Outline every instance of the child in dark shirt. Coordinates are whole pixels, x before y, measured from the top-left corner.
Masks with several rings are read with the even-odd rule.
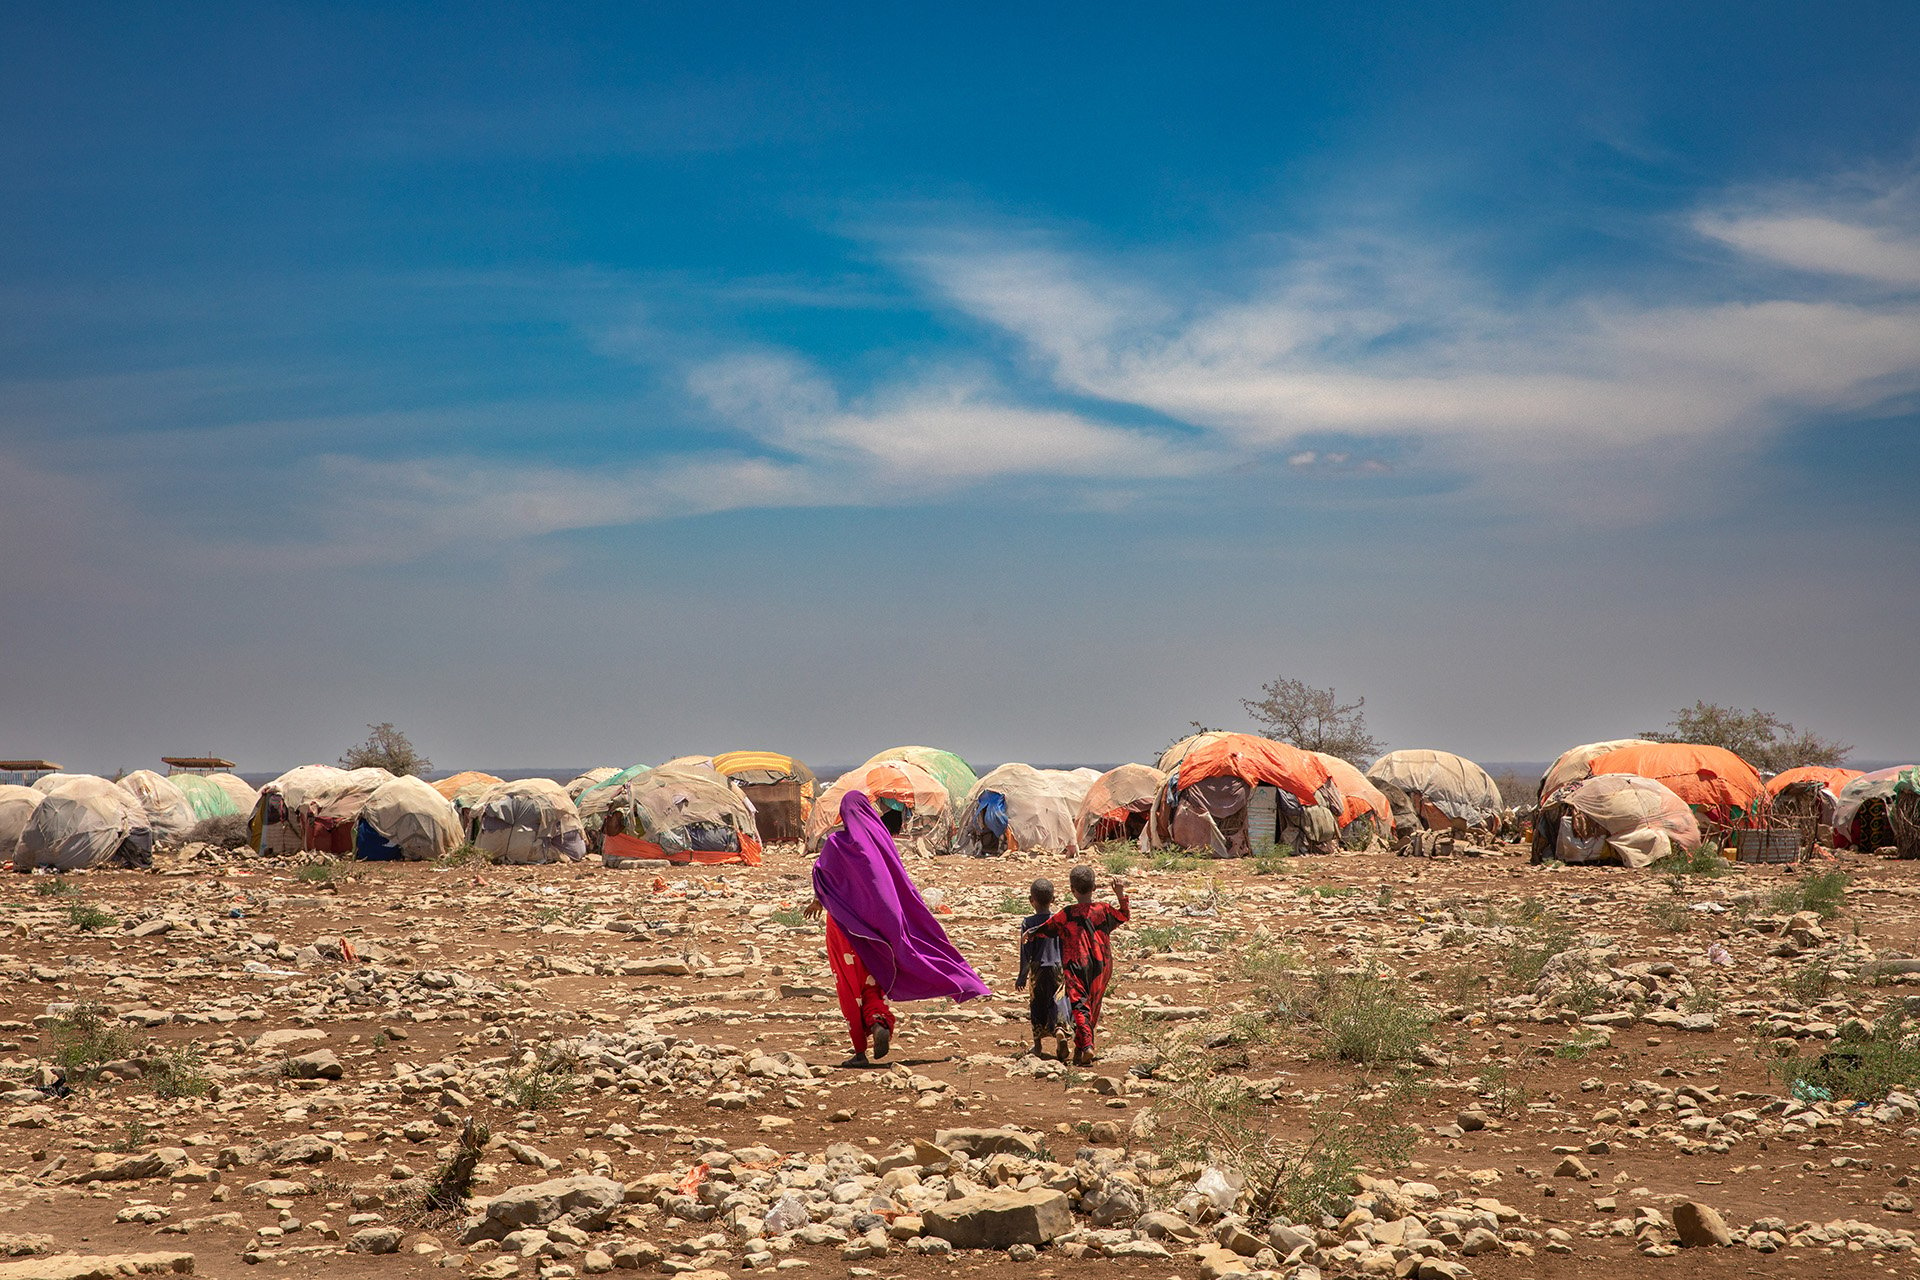
[[[1035,913],[1022,921],[1016,990],[1025,989],[1030,979],[1034,983],[1028,1011],[1033,1039],[1032,1053],[1037,1057],[1045,1056],[1041,1041],[1050,1035],[1056,1039],[1056,1057],[1063,1062],[1067,1059],[1067,1027],[1060,1013],[1061,946],[1058,938],[1029,936],[1051,917],[1055,891],[1051,880],[1040,878],[1031,883],[1029,899]]]

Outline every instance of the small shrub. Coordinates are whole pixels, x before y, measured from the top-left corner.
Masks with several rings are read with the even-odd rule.
[[[1127,876],[1139,865],[1139,856],[1135,846],[1123,841],[1108,841],[1097,846],[1099,860],[1110,876]]]
[[[579,1082],[570,1064],[549,1057],[529,1066],[507,1072],[503,1082],[501,1097],[502,1103],[518,1111],[538,1111],[557,1104],[574,1094],[579,1089]]]
[[[1690,933],[1694,924],[1694,913],[1683,903],[1670,897],[1651,903],[1646,912],[1655,927],[1667,933],[1680,934]]]
[[[1903,1010],[1883,1016],[1863,1036],[1855,1035],[1828,1042],[1824,1049],[1806,1051],[1782,1058],[1774,1064],[1775,1075],[1788,1083],[1802,1083],[1826,1090],[1836,1099],[1868,1100],[1884,1097],[1889,1091],[1920,1085],[1920,1038]]]
[[[486,864],[489,860],[486,854],[470,842],[464,842],[435,861],[436,865],[445,868],[452,868],[478,864]]]
[[[1404,1091],[1391,1089],[1382,1094],[1352,1093],[1342,1098],[1323,1100],[1304,1143],[1279,1138],[1249,1087],[1235,1076],[1210,1074],[1203,1055],[1189,1055],[1180,1076],[1155,1104],[1152,1114],[1165,1152],[1180,1162],[1212,1164],[1238,1174],[1245,1182],[1240,1206],[1256,1227],[1277,1219],[1293,1222],[1316,1222],[1345,1203],[1356,1187],[1356,1176],[1363,1168],[1396,1165],[1406,1160],[1418,1131],[1401,1120],[1406,1107]]]
[[[1139,955],[1148,955],[1179,950],[1192,943],[1198,935],[1196,929],[1191,926],[1176,924],[1161,925],[1146,925],[1128,930],[1122,935],[1132,953]]]
[[[1511,1069],[1502,1064],[1489,1064],[1481,1068],[1476,1079],[1479,1096],[1497,1113],[1503,1116],[1516,1113],[1525,1108],[1528,1100],[1527,1089],[1514,1079]]]
[[[1724,859],[1719,844],[1707,840],[1690,852],[1677,851],[1651,864],[1651,870],[1671,876],[1680,877],[1689,876],[1718,877],[1729,873],[1734,869],[1733,865]]]
[[[1606,1037],[1591,1029],[1583,1029],[1578,1031],[1565,1042],[1555,1048],[1554,1053],[1556,1058],[1569,1061],[1577,1061],[1584,1060],[1592,1050],[1606,1043]]]
[[[1824,961],[1813,961],[1796,970],[1782,982],[1782,992],[1789,998],[1803,1005],[1817,1004],[1836,989],[1837,983],[1830,965]]]
[[[76,896],[81,892],[79,886],[59,876],[55,876],[38,880],[33,888],[37,895],[45,897]]]
[[[1796,914],[1803,911],[1814,911],[1824,920],[1835,918],[1844,907],[1846,890],[1850,878],[1846,872],[1836,869],[1828,871],[1810,873],[1776,891],[1769,900],[1769,907],[1776,914]]]
[[[205,1057],[197,1042],[163,1050],[147,1064],[147,1080],[158,1097],[170,1099],[206,1097],[213,1091],[213,1083],[204,1070]]]
[[[801,908],[789,906],[775,910],[770,918],[776,923],[789,928],[804,928],[813,923],[807,919]]]
[[[1268,853],[1257,856],[1253,861],[1253,873],[1260,876],[1284,874],[1292,869],[1295,864],[1289,855]]]
[[[1376,905],[1385,908],[1391,908],[1394,904],[1395,898],[1393,886],[1382,884],[1376,896]]]
[[[1177,849],[1162,849],[1151,854],[1150,865],[1153,870],[1162,872],[1185,873],[1198,869],[1202,862],[1192,851]]]
[[[1351,886],[1323,885],[1307,885],[1298,887],[1297,892],[1303,895],[1324,899],[1349,897],[1357,894],[1360,890]]]
[[[1500,966],[1508,977],[1520,985],[1530,986],[1538,980],[1548,961],[1572,947],[1577,938],[1574,930],[1564,921],[1542,908],[1531,898],[1521,904],[1518,923],[1511,938],[1500,950]]]
[[[152,1132],[142,1120],[135,1118],[126,1121],[121,1137],[108,1145],[109,1151],[125,1154],[138,1152],[147,1146],[152,1137]]]
[[[1411,1060],[1422,1046],[1434,1019],[1417,994],[1396,976],[1382,970],[1352,973],[1323,970],[1313,975],[1317,996],[1309,1016],[1318,1033],[1318,1049],[1322,1057],[1370,1067],[1389,1066]]]
[[[70,1083],[93,1079],[103,1064],[128,1058],[138,1051],[140,1041],[132,1030],[110,1020],[105,1010],[97,1006],[81,1006],[51,1029],[52,1050],[51,1061]]]
[[[227,814],[205,818],[195,824],[186,835],[186,843],[202,843],[230,849],[251,847],[250,816],[245,814]]]
[[[1682,998],[1678,1007],[1684,1013],[1714,1013],[1723,1007],[1724,1001],[1717,987],[1705,981],[1695,983],[1692,991]]]
[[[340,861],[331,859],[325,861],[308,863],[298,867],[295,873],[296,879],[307,884],[321,886],[336,886],[345,878],[344,869]]]
[[[1014,892],[1009,892],[1002,897],[997,906],[997,911],[1002,914],[1026,916],[1031,913],[1032,909],[1029,898]]]
[[[1293,953],[1266,942],[1254,942],[1242,948],[1237,957],[1238,976],[1252,984],[1252,994],[1267,1017],[1291,1016],[1293,999],[1298,983],[1298,957]]]
[[[477,1165],[492,1136],[489,1127],[469,1117],[464,1125],[453,1154],[439,1166],[429,1181],[423,1197],[425,1210],[437,1212],[449,1212],[463,1209],[472,1190]]]
[[[117,923],[117,917],[101,908],[87,903],[75,902],[68,906],[67,917],[70,924],[83,931],[94,931],[112,926]]]

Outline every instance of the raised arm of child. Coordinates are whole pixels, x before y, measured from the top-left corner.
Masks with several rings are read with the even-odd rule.
[[[1122,922],[1130,922],[1130,902],[1127,890],[1127,881],[1123,878],[1117,878],[1113,880],[1112,885],[1117,905],[1115,909]]]

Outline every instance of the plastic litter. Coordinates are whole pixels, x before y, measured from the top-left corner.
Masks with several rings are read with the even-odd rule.
[[[1831,1101],[1833,1097],[1831,1090],[1811,1083],[1803,1079],[1797,1079],[1791,1084],[1790,1093],[1795,1099],[1804,1102],[1818,1102]]]
[[[1230,1211],[1238,1198],[1238,1190],[1227,1174],[1214,1167],[1207,1167],[1194,1182],[1194,1190],[1209,1200],[1217,1211],[1224,1213]]]
[[[706,1179],[711,1167],[703,1161],[692,1167],[676,1188],[678,1194],[689,1197],[693,1196]]]
[[[1722,966],[1731,966],[1734,962],[1733,957],[1722,944],[1715,942],[1708,947],[1707,958],[1709,963]]]

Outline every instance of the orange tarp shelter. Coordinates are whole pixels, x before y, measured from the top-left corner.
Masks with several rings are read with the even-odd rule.
[[[1648,743],[1621,748],[1597,757],[1589,765],[1593,776],[1609,773],[1631,774],[1660,781],[1689,804],[1724,825],[1731,822],[1734,811],[1750,812],[1768,793],[1756,770],[1739,756],[1723,748],[1701,744]]]

